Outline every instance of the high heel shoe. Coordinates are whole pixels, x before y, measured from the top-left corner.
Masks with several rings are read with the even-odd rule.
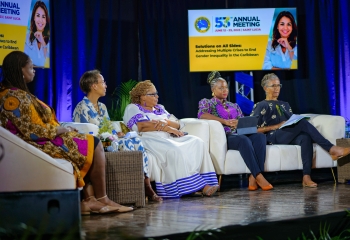
[[[263,191],[266,191],[274,189],[272,188],[274,187],[270,184],[266,185],[267,186],[262,186],[256,178],[257,185],[258,184]]]
[[[337,160],[350,154],[350,149],[349,147],[345,148],[337,146],[333,146],[330,150],[329,152],[331,156],[331,157],[333,160]],[[342,151],[341,153],[339,152]],[[340,148],[342,149],[339,149]],[[335,152],[337,153],[334,153]]]
[[[248,189],[250,191],[255,191],[259,188],[256,186],[250,186],[249,184]]]
[[[251,174],[248,179],[249,181],[248,190],[251,191],[255,191],[259,188],[258,187],[256,180],[252,174]],[[255,186],[250,184],[252,183],[250,182],[254,182]]]

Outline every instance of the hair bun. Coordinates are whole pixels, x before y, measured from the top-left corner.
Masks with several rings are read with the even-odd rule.
[[[210,84],[214,79],[219,78],[221,77],[220,73],[217,71],[213,71],[210,73],[209,74],[207,78],[207,82]]]

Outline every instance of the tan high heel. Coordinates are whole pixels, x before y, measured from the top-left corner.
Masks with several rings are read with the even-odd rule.
[[[348,147],[346,148],[337,146],[333,146],[330,150],[329,152],[331,156],[331,157],[333,160],[337,160],[350,154],[350,148]]]

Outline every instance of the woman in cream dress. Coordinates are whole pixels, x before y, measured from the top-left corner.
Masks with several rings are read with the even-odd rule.
[[[218,188],[218,184],[216,174],[207,148],[202,140],[194,136],[185,136],[183,132],[179,130],[182,126],[178,120],[167,112],[163,106],[158,103],[158,94],[154,85],[148,80],[137,84],[130,93],[132,103],[126,107],[123,119],[128,128],[138,132],[144,145],[148,154],[154,156],[155,161],[149,164],[156,164],[160,171],[151,173],[151,177],[155,180],[158,195],[164,198],[179,197],[201,190],[205,196],[210,196],[216,192]]]

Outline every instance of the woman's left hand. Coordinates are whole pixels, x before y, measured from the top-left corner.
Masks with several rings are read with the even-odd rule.
[[[281,46],[289,50],[292,50],[292,48],[289,43],[287,38],[279,38],[277,41]]]
[[[165,120],[153,120],[151,121],[155,123],[155,125],[154,126],[157,131],[162,131],[168,126],[168,122]]]

